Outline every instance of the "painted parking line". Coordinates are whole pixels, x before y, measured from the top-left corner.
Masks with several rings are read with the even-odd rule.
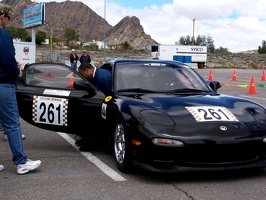
[[[69,134],[63,133],[57,132],[57,133],[73,146],[76,149],[85,157],[91,162],[93,163],[108,176],[115,181],[126,181],[126,179],[111,168],[104,163],[91,153],[89,152],[81,152],[77,149],[80,148],[76,145],[75,144],[75,140],[68,135]]]

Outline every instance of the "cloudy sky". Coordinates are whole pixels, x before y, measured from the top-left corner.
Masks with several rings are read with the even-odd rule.
[[[113,26],[115,25],[126,16],[135,16],[139,18],[146,34],[149,34],[153,39],[162,44],[175,44],[182,36],[193,35],[193,17],[195,20],[195,27],[194,32],[195,36],[200,35],[211,36],[214,41],[215,48],[223,47],[228,49],[232,52],[237,52],[256,49],[262,45],[262,40],[266,40],[266,0],[78,0],[87,5],[99,15],[103,17],[106,16],[106,20]],[[37,2],[51,2],[48,0],[34,0]],[[62,2],[65,0],[52,0],[51,1]],[[103,12],[106,5],[106,13]]]

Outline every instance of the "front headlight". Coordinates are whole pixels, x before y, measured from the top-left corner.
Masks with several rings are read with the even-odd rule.
[[[140,112],[140,115],[146,120],[150,123],[153,124],[167,126],[174,126],[175,124],[175,123],[172,119],[167,113],[155,111],[156,110],[144,110]]]
[[[177,147],[183,147],[185,146],[183,142],[178,140],[171,139],[159,138],[155,138],[153,139],[152,140],[153,144],[159,146]]]

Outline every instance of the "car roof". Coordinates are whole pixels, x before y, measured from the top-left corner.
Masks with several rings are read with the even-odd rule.
[[[166,60],[160,60],[144,59],[115,59],[117,60],[113,60],[105,62],[100,68],[105,69],[111,71],[112,71],[112,67],[117,64],[120,63],[130,63],[134,62],[143,63],[155,63],[170,64],[181,65],[185,65],[184,63],[176,61]]]

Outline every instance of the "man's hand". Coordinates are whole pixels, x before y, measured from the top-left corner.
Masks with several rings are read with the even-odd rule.
[[[17,62],[17,65],[20,70],[21,64],[20,62],[19,62]]]
[[[23,73],[20,69],[20,72],[18,76],[18,78],[21,78],[23,74]]]

